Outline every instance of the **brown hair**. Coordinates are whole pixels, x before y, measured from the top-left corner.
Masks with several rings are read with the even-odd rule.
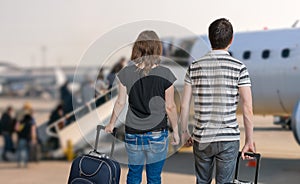
[[[145,75],[147,75],[151,69],[154,64],[158,64],[160,61],[160,57],[162,53],[162,45],[160,40],[158,36],[154,31],[147,30],[140,33],[133,46],[131,57],[131,60],[135,62],[139,68],[143,66],[143,71]]]

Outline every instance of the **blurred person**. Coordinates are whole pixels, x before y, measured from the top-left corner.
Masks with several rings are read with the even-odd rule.
[[[160,65],[160,58],[162,51],[162,46],[158,36],[154,31],[142,31],[139,35],[133,46],[131,58],[135,64],[127,66],[120,71],[117,76],[118,80],[119,93],[115,103],[111,119],[105,130],[107,132],[112,132],[114,128],[117,119],[124,107],[128,94],[128,109],[125,122],[125,144],[128,157],[128,164],[129,170],[127,176],[127,184],[137,184],[142,182],[142,173],[144,165],[146,164],[147,183],[161,183],[161,174],[168,150],[168,119],[173,129],[173,139],[172,144],[177,145],[179,142],[176,106],[174,100],[174,88],[173,84],[176,80],[174,74],[167,68]]]
[[[97,107],[104,103],[105,103],[106,100],[108,95],[104,95],[108,90],[108,86],[104,79],[103,70],[101,69],[97,78],[96,85],[95,83],[96,94],[95,96],[97,100],[96,99],[96,103],[95,101]]]
[[[61,103],[57,105],[55,109],[51,112],[48,123],[47,124],[48,126],[54,123],[58,120],[64,117],[63,105]],[[49,141],[47,142],[51,145],[48,146],[53,149],[57,149],[59,146],[59,139],[56,137],[50,137]],[[66,125],[66,121],[64,120],[58,123],[59,130],[60,129],[61,129]],[[50,130],[54,133],[56,133],[56,129],[54,127]]]
[[[108,89],[111,89],[113,87],[116,75],[126,64],[126,59],[125,57],[121,57],[119,61],[113,66],[110,72],[107,77],[108,83]]]
[[[242,150],[242,158],[245,159],[244,152],[255,152],[255,147],[253,139],[253,117],[252,106],[251,83],[248,71],[245,65],[240,61],[230,56],[228,51],[233,39],[233,29],[231,23],[226,19],[222,18],[216,20],[209,25],[209,39],[211,44],[212,50],[204,56],[190,65],[186,73],[184,89],[181,105],[182,142],[189,145],[193,144],[193,150],[195,161],[195,166],[197,183],[211,183],[213,174],[214,164],[216,167],[216,184],[224,184],[232,181],[235,165],[239,150],[240,131],[237,123],[236,114],[237,105],[240,97],[242,104],[245,132],[245,144]],[[194,109],[195,113],[194,118],[196,122],[192,135],[192,139],[189,140],[188,129],[189,108],[192,94],[194,98]]]
[[[16,121],[19,122],[22,120],[23,120],[24,116],[27,114],[31,114],[33,111],[33,109],[30,103],[31,102],[25,102],[22,108],[17,111],[16,114]]]
[[[18,167],[25,166],[23,167],[27,167],[27,165],[29,158],[29,153],[31,146],[32,145],[36,145],[37,143],[37,139],[36,124],[31,112],[27,114],[25,114],[23,119],[17,124],[16,129],[18,136],[17,156]]]
[[[105,80],[104,78],[103,69],[104,68],[101,68],[99,74],[98,74],[96,82],[95,87],[97,94],[97,96],[102,95],[107,92],[108,86],[108,85]]]
[[[61,86],[60,91],[60,98],[63,106],[63,110],[66,114],[73,111],[72,93],[71,92],[68,87],[69,83],[69,81],[67,81],[64,83],[65,84]]]
[[[46,124],[50,125],[58,120],[63,117],[64,117],[64,114],[63,107],[62,103],[61,103],[57,105],[55,109],[51,112],[48,123]],[[61,124],[60,122],[59,128],[60,127],[62,128],[65,124],[63,120]]]
[[[92,77],[88,76],[86,76],[86,79],[82,86],[81,94],[82,98],[82,103],[86,105],[88,105],[89,102],[93,99],[94,99],[96,90],[94,85],[94,81],[93,81]]]
[[[14,146],[12,138],[12,134],[14,131],[14,125],[13,112],[13,108],[10,106],[9,105],[4,113],[3,113],[0,121],[2,129],[2,133],[4,140],[4,148],[2,154],[2,158],[4,161],[8,161],[7,154],[7,152],[14,152],[15,149]]]

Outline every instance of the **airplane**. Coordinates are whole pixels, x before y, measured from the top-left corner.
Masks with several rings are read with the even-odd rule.
[[[22,68],[4,61],[0,61],[0,95],[8,95],[24,97],[37,97],[58,98],[58,91],[61,86],[67,81],[73,81],[73,76],[75,71],[80,74],[80,79],[76,82],[82,82],[86,73],[91,73],[91,71],[96,71],[94,68],[86,67],[77,68],[72,66],[68,67],[64,67],[30,68]],[[68,87],[76,92],[80,88],[79,84],[70,82]]]

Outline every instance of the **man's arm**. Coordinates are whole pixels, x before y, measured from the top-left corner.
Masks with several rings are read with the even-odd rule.
[[[192,94],[192,88],[191,84],[185,83],[184,88],[181,104],[180,113],[181,130],[182,132],[182,143],[187,145],[191,145],[191,141],[190,140],[187,144],[186,142],[189,138],[188,129],[188,123],[190,107],[190,103]]]
[[[247,152],[256,152],[253,137],[253,118],[252,101],[252,97],[251,90],[250,86],[246,86],[244,87],[240,87],[239,90],[240,95],[242,104],[243,119],[244,123],[245,131],[245,144],[242,150],[242,158],[245,159],[245,157],[244,153]]]

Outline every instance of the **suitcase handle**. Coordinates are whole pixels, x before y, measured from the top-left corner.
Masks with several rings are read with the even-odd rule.
[[[247,156],[255,158],[257,160],[259,160],[261,156],[259,153],[257,153],[245,152],[244,155]],[[241,152],[239,152],[239,157],[241,157]]]
[[[101,125],[97,125],[97,131],[95,145],[93,152],[100,154],[97,150],[99,140],[100,132],[100,131],[105,129],[105,126]],[[115,145],[115,138],[114,139],[113,137],[113,141],[112,143],[110,155],[109,157],[111,158],[113,154]],[[117,128],[114,128],[112,133],[111,134],[115,137],[116,137],[117,132]]]
[[[244,155],[252,157],[257,161],[256,167],[255,176],[254,184],[257,184],[258,182],[259,169],[261,156],[259,153],[253,153],[248,152],[244,153]],[[242,154],[243,153],[239,152],[236,163],[235,178],[233,179],[238,179],[239,161]]]

